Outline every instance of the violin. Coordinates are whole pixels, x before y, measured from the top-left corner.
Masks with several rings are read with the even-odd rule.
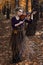
[[[29,14],[24,14],[20,16],[21,21],[22,20],[26,18],[24,17],[28,17],[32,15]]]
[[[20,18],[21,20],[26,19],[24,18],[28,15],[21,15]]]

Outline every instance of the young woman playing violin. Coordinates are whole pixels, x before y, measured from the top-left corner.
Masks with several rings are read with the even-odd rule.
[[[20,61],[21,53],[21,42],[23,39],[23,29],[22,31],[23,25],[23,19],[20,18],[23,13],[23,10],[19,8],[16,8],[15,11],[15,15],[16,16],[12,17],[11,21],[12,25],[12,62],[15,63],[19,62]]]

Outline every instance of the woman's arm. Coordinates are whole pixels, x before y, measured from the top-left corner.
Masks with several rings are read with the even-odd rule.
[[[16,27],[20,25],[23,24],[23,21],[18,22],[20,23],[15,24],[15,28]]]

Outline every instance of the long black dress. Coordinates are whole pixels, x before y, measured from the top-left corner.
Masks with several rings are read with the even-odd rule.
[[[12,39],[11,37],[12,45],[12,57],[13,61],[12,59],[13,63],[16,63],[22,60],[20,59],[21,57],[21,51],[22,53],[21,48],[22,47],[21,42],[23,38],[23,32],[22,31],[18,31],[16,35],[14,32],[14,30],[19,30],[19,27],[21,26],[22,27],[23,25],[22,23],[20,26],[18,27],[13,26],[21,21],[20,18],[18,21],[14,16],[11,21],[12,23],[12,30],[13,28],[12,35]]]

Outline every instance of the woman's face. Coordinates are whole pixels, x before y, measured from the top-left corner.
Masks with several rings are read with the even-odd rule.
[[[18,16],[20,16],[24,13],[20,11],[18,11],[17,15],[18,13]]]

